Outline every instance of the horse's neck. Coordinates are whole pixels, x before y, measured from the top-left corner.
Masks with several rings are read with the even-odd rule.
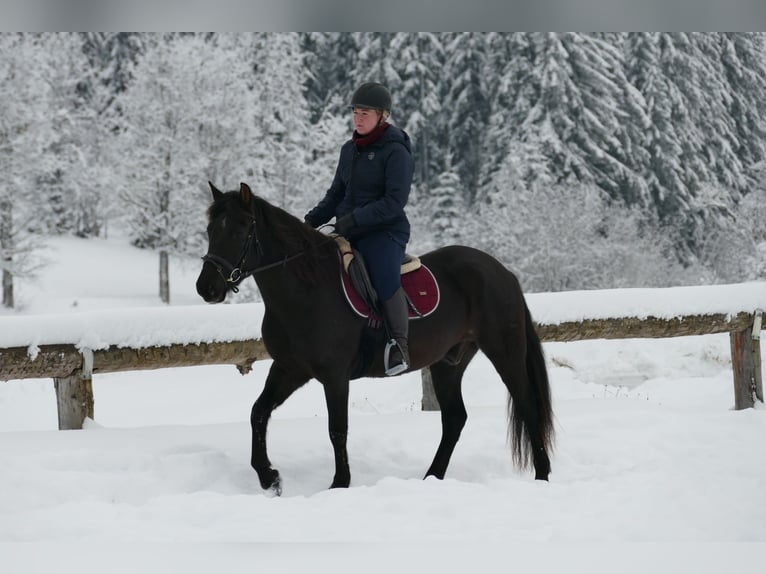
[[[284,266],[279,266],[255,275],[254,278],[265,306],[269,310],[278,314],[282,311],[300,309],[304,307],[309,308],[314,304],[312,294],[314,287],[301,280],[289,269],[289,262]]]
[[[266,305],[311,305],[315,298],[315,292],[318,286],[306,280],[302,270],[307,264],[306,258],[317,256],[317,250],[324,243],[329,243],[324,235],[315,231],[316,237],[305,242],[301,240],[283,241],[275,236],[275,228],[290,230],[293,225],[297,226],[304,225],[296,219],[275,209],[262,208],[257,214],[257,226],[264,231],[261,240],[261,256],[262,264],[278,264],[273,268],[255,275],[256,282]],[[321,265],[333,265],[331,258],[326,259]],[[317,281],[324,281],[319,272],[318,276],[310,275]],[[295,232],[298,236],[306,231],[296,228]],[[279,261],[284,261],[284,265],[279,265]]]

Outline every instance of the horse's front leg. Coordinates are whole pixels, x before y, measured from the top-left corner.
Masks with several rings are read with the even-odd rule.
[[[347,488],[350,484],[350,472],[347,449],[348,413],[349,381],[347,377],[335,377],[323,383],[328,413],[328,427],[330,439],[334,450],[335,462],[335,475],[330,488]]]
[[[251,459],[251,465],[257,474],[262,488],[271,490],[278,496],[282,493],[280,473],[273,468],[267,454],[266,438],[269,419],[273,410],[283,403],[294,391],[308,381],[308,377],[290,371],[283,367],[275,361],[272,365],[262,392],[254,404],[251,413],[252,442]]]

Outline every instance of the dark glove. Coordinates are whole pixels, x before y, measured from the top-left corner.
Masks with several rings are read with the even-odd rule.
[[[352,214],[348,214],[343,216],[336,220],[335,227],[335,232],[340,235],[346,236],[348,233],[356,224]]]
[[[304,217],[304,222],[310,226],[315,228],[316,226],[310,215],[310,213],[307,213]]]

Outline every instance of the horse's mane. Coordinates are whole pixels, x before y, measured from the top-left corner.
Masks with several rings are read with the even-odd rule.
[[[328,237],[314,229],[283,209],[270,203],[262,198],[254,196],[255,210],[262,214],[265,223],[268,227],[275,242],[282,244],[287,255],[307,248],[318,247],[332,242],[327,241]]]
[[[321,279],[338,274],[337,244],[332,238],[318,231],[283,209],[270,203],[264,199],[253,196],[255,208],[261,212],[265,224],[275,245],[279,244],[285,256],[291,256],[300,253],[304,254],[290,261],[288,267],[301,279],[311,284],[317,284]]]
[[[281,256],[289,257],[300,253],[301,255],[289,261],[286,266],[301,279],[311,284],[315,284],[323,278],[337,273],[337,245],[335,241],[314,229],[286,211],[253,194],[252,199],[253,214],[257,222],[257,233],[260,241],[266,243]],[[212,219],[224,212],[231,201],[236,201],[240,209],[248,210],[247,206],[242,202],[238,191],[225,192],[222,197],[211,205],[207,215]]]

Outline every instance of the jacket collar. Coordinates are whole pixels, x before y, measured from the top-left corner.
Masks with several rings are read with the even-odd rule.
[[[363,148],[373,143],[379,139],[390,125],[389,123],[383,122],[375,128],[369,133],[363,136],[354,131],[352,136],[352,140],[359,149]]]

